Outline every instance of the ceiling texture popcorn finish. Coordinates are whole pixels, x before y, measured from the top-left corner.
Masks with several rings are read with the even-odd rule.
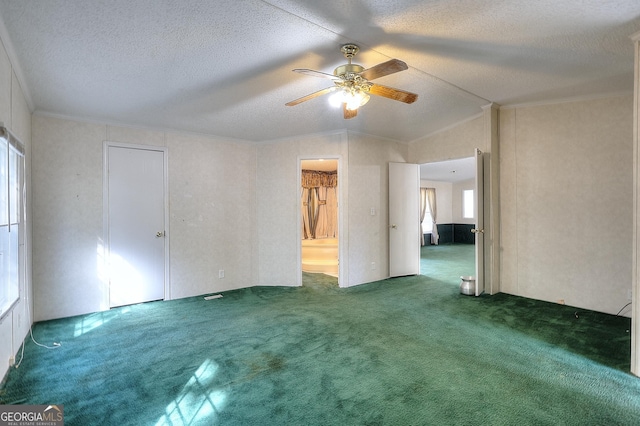
[[[415,140],[480,113],[482,107],[490,103],[510,105],[630,93],[633,89],[633,45],[629,37],[640,29],[640,2],[636,0],[501,1],[467,0],[432,1],[418,0],[355,0],[351,1],[283,0],[198,0],[0,0],[1,28],[19,80],[35,113],[153,128],[201,133],[257,142],[346,129],[405,142]],[[294,73],[292,69],[307,68],[331,74],[345,59],[337,53],[348,42],[360,46],[357,63],[366,68],[396,58],[408,64],[408,70],[380,78],[377,83],[418,94],[418,100],[411,105],[383,98],[369,103],[354,119],[346,120],[322,96],[289,109],[284,103],[326,87],[326,81]]]

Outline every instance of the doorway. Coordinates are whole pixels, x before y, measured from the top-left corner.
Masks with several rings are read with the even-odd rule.
[[[461,253],[460,258],[461,264],[474,265],[477,270],[478,262],[476,258],[476,236],[474,232],[478,215],[474,210],[478,203],[476,183],[476,156],[458,159],[428,163],[420,165],[420,176],[421,188],[431,188],[435,190],[436,200],[436,225],[432,224],[430,208],[427,204],[423,226],[423,233],[425,237],[425,243],[421,250],[421,256],[438,256],[434,251],[447,247],[451,248],[457,246],[461,249],[455,253]],[[450,279],[458,284],[461,275],[477,275],[474,270],[469,268],[458,272]],[[424,270],[430,262],[422,262],[420,273],[426,275],[439,273],[439,271]],[[431,229],[435,225],[437,234]]]
[[[340,209],[338,201],[339,197],[339,160],[335,158],[317,158],[313,159],[301,159],[299,164],[300,176],[300,239],[301,285],[306,286],[318,285],[327,286],[339,286],[340,280],[339,251],[339,225]]]
[[[106,142],[104,147],[105,165],[105,191],[104,214],[106,251],[107,255],[106,264],[108,274],[110,307],[115,307],[168,298],[166,289],[167,217],[166,171],[167,167],[166,149],[147,146],[136,146]]]

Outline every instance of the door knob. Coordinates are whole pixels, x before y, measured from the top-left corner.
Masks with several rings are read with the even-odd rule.
[[[392,224],[391,227],[393,229],[397,229],[397,225],[396,224]]]
[[[156,233],[156,237],[159,238],[164,236],[165,234],[165,232],[163,231],[159,231]]]

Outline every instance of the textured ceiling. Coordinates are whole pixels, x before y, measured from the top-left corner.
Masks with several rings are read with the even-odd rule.
[[[633,88],[633,46],[629,36],[640,30],[640,0],[538,0],[534,1],[466,0],[433,1],[417,0],[351,0],[329,1],[307,0],[20,0],[0,0],[0,14],[9,38],[7,45],[19,79],[28,91],[28,102],[35,112],[106,122],[201,133],[253,141],[265,141],[305,134],[346,129],[402,141],[414,140],[477,114],[487,103],[517,104],[631,92]],[[354,61],[367,68],[394,57],[406,62],[410,69],[375,81],[419,94],[418,101],[410,105],[375,96],[355,118],[347,121],[321,97],[290,108],[284,103],[332,85],[331,81],[293,73],[293,68],[308,68],[329,73],[346,61],[338,49],[349,41],[362,47]]]
[[[476,161],[476,157],[469,157],[467,158],[458,159],[429,163],[420,165],[420,178],[424,180],[447,182],[452,183],[475,179]]]

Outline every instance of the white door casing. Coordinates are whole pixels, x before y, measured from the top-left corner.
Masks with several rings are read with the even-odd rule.
[[[474,207],[475,227],[472,231],[475,235],[475,277],[476,281],[475,296],[481,295],[484,291],[484,201],[484,190],[483,153],[477,147],[475,150],[475,178]]]

